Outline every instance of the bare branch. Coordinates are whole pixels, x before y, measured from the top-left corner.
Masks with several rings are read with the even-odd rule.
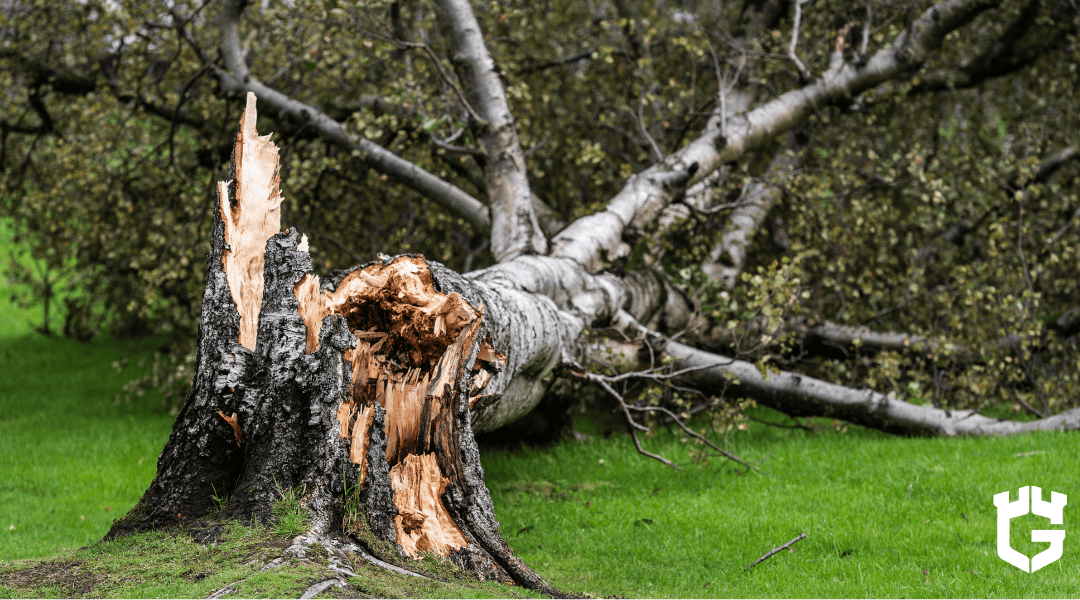
[[[629,248],[622,238],[628,227],[640,227],[656,218],[662,208],[681,195],[684,190],[724,164],[732,162],[795,126],[821,107],[848,98],[911,70],[921,64],[942,42],[946,34],[962,26],[982,12],[998,4],[999,0],[945,0],[926,11],[895,39],[892,45],[878,52],[863,65],[840,64],[832,76],[786,93],[742,116],[728,116],[725,137],[720,137],[719,127],[709,128],[699,137],[661,162],[631,177],[603,211],[578,219],[553,239],[552,255],[570,258],[594,272],[601,268],[605,259],[612,260],[628,254]]]
[[[802,539],[808,536],[804,533],[800,533],[797,537],[778,547],[774,548],[762,556],[746,567],[746,571],[779,552],[783,551]]]
[[[867,13],[862,30],[861,43],[858,52],[858,56],[860,61],[866,57],[871,30],[873,17],[873,0],[866,0],[865,5]]]
[[[765,378],[752,363],[736,360],[729,364],[693,372],[686,376],[704,389],[728,390],[754,399],[759,403],[794,416],[822,416],[840,419],[888,432],[912,435],[930,434],[950,436],[967,435],[1007,435],[1036,431],[1080,429],[1080,409],[1072,409],[1052,417],[1028,422],[1001,420],[983,416],[971,410],[942,410],[931,406],[911,404],[896,397],[865,389],[855,389],[786,371],[771,371]],[[724,361],[725,357],[693,348],[677,342],[668,342],[665,351],[681,365],[706,365]]]
[[[250,75],[240,47],[239,19],[242,9],[242,0],[228,0],[222,11],[222,55],[226,68],[212,67],[225,91],[244,91],[253,93],[276,112],[294,119],[312,128],[323,139],[353,153],[362,161],[380,172],[384,173],[466,219],[476,227],[485,229],[491,224],[487,206],[459,188],[393,153],[370,140],[346,131],[343,125],[316,108],[298,101],[260,82]]]
[[[782,196],[782,189],[774,183],[787,177],[800,164],[796,152],[798,147],[792,135],[790,140],[774,157],[762,179],[753,181],[748,185],[738,206],[731,214],[721,240],[710,254],[712,261],[702,266],[703,272],[711,279],[730,289],[734,287],[745,263],[747,247],[771,210]]]
[[[737,456],[718,446],[710,440],[698,433],[688,426],[685,423],[680,417],[668,409],[660,406],[647,406],[643,407],[627,406],[629,410],[644,412],[661,412],[674,422],[686,433],[692,437],[700,441],[724,457],[745,467],[749,471],[753,471],[768,476],[768,474],[761,471],[755,466],[748,463]]]
[[[584,373],[585,377],[589,380],[601,386],[611,397],[615,399],[622,411],[626,420],[636,448],[639,453],[643,455],[656,460],[670,467],[680,471],[684,471],[684,469],[665,458],[657,454],[646,451],[642,446],[637,435],[637,430],[648,431],[648,428],[639,424],[634,420],[629,411],[629,406],[618,392],[612,388],[602,376],[590,373]]]
[[[425,54],[436,68],[441,77],[447,85],[458,97],[465,109],[469,114],[471,118],[481,125],[486,125],[487,121],[476,111],[471,104],[455,81],[445,69],[439,57],[427,43],[419,42],[411,42],[394,39],[393,43],[404,48],[418,48],[424,50]]]
[[[802,9],[802,5],[810,0],[794,0],[794,13],[791,40],[787,52],[787,56],[791,60],[803,81],[809,81],[814,78],[806,66],[798,57],[796,51],[799,33]]]
[[[541,254],[547,251],[547,241],[534,212],[524,155],[504,91],[493,61],[486,47],[477,21],[468,0],[439,0],[440,16],[448,24],[453,44],[452,59],[459,67],[469,100],[486,124],[480,139],[486,153],[485,170],[486,187],[491,206],[491,249],[497,261],[504,261],[522,254]]]

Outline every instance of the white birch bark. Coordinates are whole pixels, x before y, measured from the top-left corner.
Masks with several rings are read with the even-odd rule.
[[[483,39],[482,33],[468,0],[439,0],[440,16],[448,25],[453,43],[452,60],[459,67],[469,101],[484,121],[481,139],[485,155],[485,183],[492,210],[491,245],[495,260],[501,261],[523,254],[539,254],[546,251],[547,243],[533,207],[524,154],[507,101],[504,88]]]
[[[651,221],[680,193],[722,165],[736,160],[796,125],[822,106],[856,95],[918,66],[940,45],[946,34],[963,25],[985,10],[997,4],[997,0],[945,0],[926,11],[895,39],[891,46],[881,50],[860,66],[837,60],[822,78],[801,88],[790,91],[752,110],[745,115],[727,119],[723,128],[710,128],[689,144],[652,167],[631,177],[603,211],[578,219],[554,238],[552,255],[571,258],[593,272],[601,268],[604,260],[611,260],[628,254],[629,248],[622,238],[628,227],[639,227]]]

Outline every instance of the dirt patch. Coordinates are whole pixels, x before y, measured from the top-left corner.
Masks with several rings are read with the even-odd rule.
[[[0,584],[19,590],[28,590],[42,588],[56,588],[67,597],[84,597],[92,590],[97,581],[94,575],[82,568],[82,561],[39,564],[25,569],[0,573]]]

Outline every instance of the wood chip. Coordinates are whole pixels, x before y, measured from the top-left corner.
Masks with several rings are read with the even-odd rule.
[[[243,435],[237,420],[237,413],[234,412],[231,417],[227,416],[221,411],[217,411],[217,414],[228,424],[232,427],[235,439],[238,447],[242,445],[243,439]]]

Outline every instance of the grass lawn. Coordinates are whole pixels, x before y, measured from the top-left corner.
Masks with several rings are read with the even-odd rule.
[[[1080,458],[1076,433],[1047,433],[995,439],[904,439],[856,428],[838,432],[819,420],[819,434],[756,425],[732,436],[737,452],[771,475],[736,474],[732,463],[717,462],[680,473],[636,454],[627,435],[581,443],[569,442],[555,448],[485,456],[485,469],[503,531],[518,554],[558,587],[604,595],[688,597],[1075,597],[1080,586],[1080,549],[1068,533],[1062,559],[1030,575],[997,558],[994,494],[1028,485],[1039,485],[1047,502],[1051,490],[1071,495],[1063,527],[1033,515],[1012,520],[1011,546],[1031,557],[1048,546],[1030,542],[1030,529],[1071,529],[1080,477],[1072,467]],[[688,455],[686,445],[661,433],[646,448],[671,458]],[[748,571],[750,562],[802,533],[807,537]]]
[[[648,448],[684,464],[689,470],[680,473],[636,454],[628,437],[618,434],[585,442],[566,441],[551,448],[487,451],[482,459],[503,532],[519,556],[561,590],[600,596],[663,597],[954,597],[1074,597],[1080,587],[1080,555],[1072,518],[1080,498],[1080,478],[1072,466],[1080,462],[1077,434],[1047,433],[995,439],[904,439],[818,420],[816,433],[757,425],[731,435],[732,450],[760,466],[769,476],[737,471],[731,462],[690,465],[687,445],[663,430],[645,440]],[[155,410],[155,400],[116,405],[113,399],[133,370],[119,376],[110,366],[117,357],[150,353],[146,342],[117,342],[104,337],[88,344],[30,334],[33,311],[13,310],[0,280],[0,566],[0,596],[200,596],[255,571],[266,545],[285,543],[267,531],[233,527],[224,543],[210,549],[181,534],[155,533],[95,545],[113,521],[133,506],[153,477],[157,457],[169,434],[172,418]],[[1030,542],[1031,529],[1065,529],[1067,533],[1062,559],[1033,574],[1025,573],[997,558],[995,494],[1029,484],[1070,495],[1063,527],[1031,514],[1012,521],[1011,546],[1031,557],[1048,546]],[[417,585],[416,580],[401,580],[367,569],[352,583],[372,596],[467,596],[517,595],[519,590],[460,584]],[[317,567],[294,566],[275,575],[253,577],[237,593],[244,596],[294,596],[320,574]],[[808,536],[748,571],[751,561],[802,533]],[[759,409],[759,417],[780,421],[780,415]]]
[[[47,556],[65,548],[78,548],[100,539],[112,522],[135,504],[154,476],[157,458],[170,432],[172,418],[151,408],[152,401],[114,406],[113,398],[133,371],[120,375],[111,368],[111,362],[138,348],[138,343],[118,343],[106,338],[89,344],[34,335],[0,339],[0,364],[4,375],[0,380],[0,558],[7,560]]]

